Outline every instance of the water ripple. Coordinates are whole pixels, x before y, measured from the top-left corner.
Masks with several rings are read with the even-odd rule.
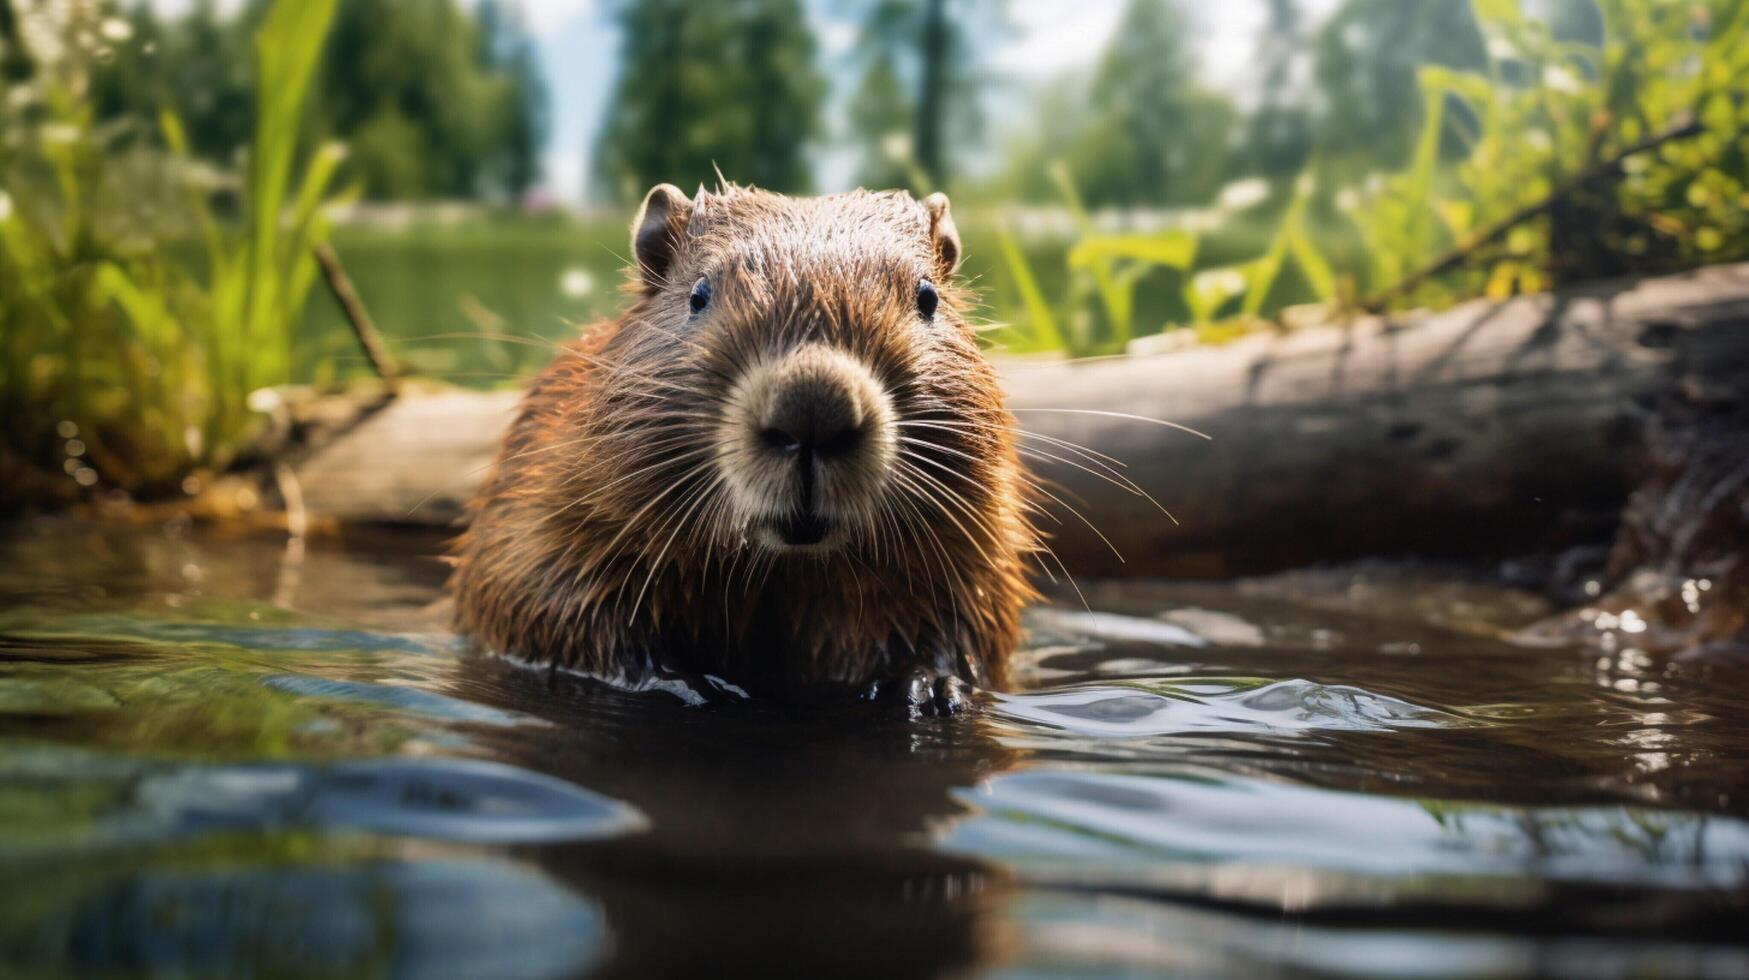
[[[101,793],[110,801],[88,816],[43,826],[19,827],[9,840],[0,841],[0,852],[29,853],[74,842],[96,847],[196,837],[217,833],[270,833],[293,829],[369,833],[476,844],[515,844],[589,840],[631,832],[645,826],[645,818],[632,806],[556,778],[496,762],[441,757],[356,759],[320,764],[161,765],[103,754],[44,749],[14,756],[0,772],[0,804],[13,795],[26,799]]]
[[[1448,713],[1347,685],[1325,685],[1298,678],[1268,683],[1238,679],[1178,680],[1168,683],[1127,686],[1089,686],[1051,692],[1002,695],[997,698],[997,713],[1009,718],[1093,736],[1137,737],[1189,733],[1250,733],[1289,734],[1332,731],[1379,732],[1411,728],[1453,727],[1469,723]]]
[[[321,678],[304,675],[278,675],[262,679],[267,687],[291,694],[380,704],[445,720],[471,722],[503,726],[548,724],[544,720],[530,714],[502,710],[416,688]]]
[[[151,776],[140,783],[134,799],[140,812],[156,824],[186,831],[260,829],[299,825],[475,843],[507,844],[592,839],[626,832],[642,820],[628,805],[554,778],[497,763],[475,760],[433,758],[348,760],[324,766],[257,765],[179,769]]]
[[[1470,889],[1462,882],[1486,877],[1599,884],[1646,884],[1677,888],[1741,889],[1749,880],[1749,823],[1729,817],[1618,806],[1516,807],[1395,798],[1233,777],[1177,776],[1043,769],[1004,775],[958,795],[982,814],[954,829],[947,846],[1052,874],[1072,868],[1076,881],[1109,885],[1191,887],[1242,896],[1256,888],[1274,889],[1276,905],[1293,898],[1280,888],[1339,888],[1338,874],[1394,881],[1461,899]]]

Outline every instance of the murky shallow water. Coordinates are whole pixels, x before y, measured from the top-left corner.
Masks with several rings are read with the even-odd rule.
[[[766,971],[772,975],[1112,975],[1164,969],[1187,975],[1749,975],[1749,669],[1663,662],[1618,639],[1611,651],[1514,647],[1498,638],[1543,610],[1527,596],[1384,566],[1225,585],[1085,584],[1088,601],[1036,610],[1023,663],[1027,687],[966,720],[902,722],[859,707],[687,709],[658,696],[633,697],[474,655],[443,629],[440,563],[391,551],[291,550],[281,541],[41,522],[0,534],[0,951],[0,975],[347,975],[541,977]]]

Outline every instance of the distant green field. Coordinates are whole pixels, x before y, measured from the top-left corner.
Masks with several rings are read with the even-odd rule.
[[[406,366],[417,373],[479,388],[508,383],[542,366],[552,355],[546,346],[493,339],[493,334],[508,334],[541,342],[565,340],[593,319],[614,314],[625,301],[620,289],[628,244],[622,222],[504,217],[387,227],[354,225],[338,228],[332,241],[372,316]],[[333,300],[320,287],[312,292],[303,316],[297,346],[300,379],[321,381],[362,375],[368,370]],[[962,272],[984,299],[976,319],[991,321],[1020,316],[1021,303],[998,255],[991,221],[974,213],[961,220],[967,253]],[[1136,292],[1136,335],[1151,334],[1186,318],[1179,272],[1158,268],[1143,275]],[[1041,288],[1057,305],[1094,309],[1091,295],[1078,304],[1067,303],[1071,286],[1064,260],[1070,242],[1061,238],[1033,238],[1020,242]],[[1203,245],[1198,266],[1241,261],[1266,249],[1271,228],[1238,223]],[[1306,300],[1301,284],[1286,276],[1271,305]]]
[[[619,223],[505,218],[472,220],[456,224],[419,223],[402,227],[341,227],[332,242],[378,327],[409,370],[478,387],[502,383],[545,363],[551,353],[543,348],[490,339],[500,333],[543,340],[560,340],[573,336],[581,325],[614,311],[623,300],[618,291],[626,246],[626,229]],[[311,294],[302,321],[298,343],[301,377],[317,380],[361,374],[367,369],[332,298],[320,287]]]

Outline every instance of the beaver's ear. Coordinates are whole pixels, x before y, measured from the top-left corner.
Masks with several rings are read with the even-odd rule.
[[[950,212],[949,200],[945,194],[937,192],[927,196],[922,202],[930,216],[931,237],[939,275],[946,279],[956,270],[961,256],[961,245],[958,233]]]
[[[632,225],[632,247],[643,281],[651,289],[659,288],[667,282],[670,269],[692,211],[692,203],[681,190],[671,184],[663,183],[652,188],[644,200]]]

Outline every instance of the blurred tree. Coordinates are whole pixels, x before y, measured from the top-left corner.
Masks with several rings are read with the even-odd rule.
[[[167,22],[159,19],[150,5],[138,4],[126,13],[130,35],[111,44],[111,59],[92,74],[92,101],[99,118],[134,117],[155,130],[160,109],[169,108],[178,115],[195,154],[216,162],[231,163],[251,134],[253,102],[249,37],[263,10],[260,4],[252,5],[234,21],[222,17],[214,0],[198,0],[181,16]]]
[[[780,191],[804,191],[811,185],[807,148],[818,129],[825,82],[815,62],[815,43],[800,0],[726,0],[705,4],[674,0],[620,0],[614,12],[622,33],[621,64],[596,152],[604,189],[620,199],[634,199],[656,182],[669,181],[684,187],[713,182],[718,171],[730,179]]]
[[[1321,157],[1373,170],[1397,169],[1407,161],[1419,123],[1422,98],[1417,69],[1430,64],[1466,70],[1483,68],[1487,62],[1485,46],[1469,3],[1450,0],[1346,0],[1318,32],[1313,45],[1314,73],[1319,107],[1314,121]],[[1447,133],[1462,122],[1455,113],[1448,113]]]
[[[864,69],[851,106],[878,130],[855,120],[860,151],[859,179],[867,186],[911,186],[918,191],[946,185],[952,176],[954,148],[976,143],[983,129],[982,97],[986,81],[980,57],[1005,25],[1004,0],[855,0],[849,6],[860,10],[864,28],[857,49]]]
[[[13,7],[14,0],[0,0],[0,82],[17,82],[28,78],[33,70],[33,64],[19,34],[18,17]]]
[[[1595,0],[1525,0],[1524,11],[1528,16],[1546,23],[1553,37],[1561,41],[1575,42],[1599,48],[1605,41],[1605,25],[1603,13]]]
[[[1245,123],[1242,171],[1276,178],[1298,172],[1306,163],[1312,144],[1311,107],[1306,84],[1309,73],[1307,18],[1299,0],[1265,0],[1267,19],[1259,38],[1255,58],[1259,87],[1259,102]]]
[[[1176,0],[1131,0],[1093,77],[1084,108],[1077,112],[1065,105],[1069,118],[1086,120],[1079,134],[1066,143],[1053,139],[1044,148],[1064,158],[1087,203],[1094,205],[1180,205],[1206,202],[1228,179],[1238,112],[1228,101],[1199,87],[1188,41],[1194,36],[1190,19]]]
[[[372,198],[516,197],[539,178],[539,151],[546,136],[546,97],[533,45],[513,5],[497,0],[464,5],[462,0],[347,0],[339,5],[312,100],[312,136],[346,141],[351,151],[346,166]],[[113,43],[113,56],[93,75],[93,101],[101,118],[133,116],[155,127],[160,108],[175,111],[197,156],[231,165],[251,134],[253,103],[250,44],[271,3],[251,0],[235,15],[222,15],[215,0],[197,0],[184,15],[161,19],[147,3],[128,8],[129,36]]]
[[[479,26],[479,50],[477,61],[502,76],[501,104],[498,119],[497,157],[488,164],[488,177],[507,192],[520,193],[533,185],[540,176],[540,151],[547,139],[550,127],[548,98],[534,41],[522,20],[521,7],[498,0],[481,0],[474,15]]]
[[[904,89],[892,60],[884,51],[868,58],[856,90],[851,99],[848,114],[852,138],[859,146],[859,161],[855,179],[859,185],[870,188],[908,187],[913,181],[908,165],[913,107]]]
[[[316,108],[318,133],[347,141],[351,147],[350,167],[364,182],[366,194],[376,198],[514,196],[524,191],[537,172],[534,163],[543,136],[544,95],[526,34],[500,3],[482,3],[475,21],[457,0],[347,0],[338,11],[323,65]]]

